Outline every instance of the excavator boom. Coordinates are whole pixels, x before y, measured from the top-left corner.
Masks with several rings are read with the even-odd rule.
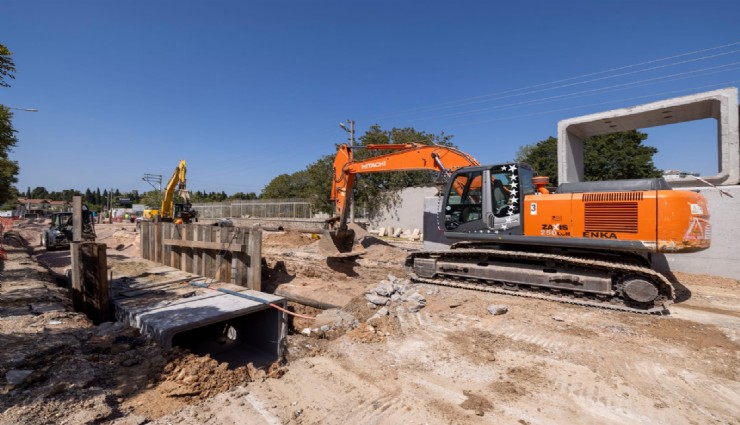
[[[425,170],[440,171],[448,174],[462,167],[480,165],[474,158],[467,154],[451,147],[431,145],[407,144],[368,145],[363,149],[378,151],[386,150],[394,152],[358,161],[353,160],[353,148],[343,143],[339,147],[334,163],[334,178],[332,184],[331,200],[335,202],[335,215],[341,218],[341,227],[346,225],[346,214],[350,199],[349,195],[353,192],[356,174],[389,172],[394,171],[404,171]]]

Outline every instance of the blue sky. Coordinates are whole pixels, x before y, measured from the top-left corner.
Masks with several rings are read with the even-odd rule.
[[[188,161],[188,181],[190,190],[258,192],[276,175],[295,172],[328,153],[347,137],[337,123],[354,118],[359,136],[373,123],[386,129],[409,126],[428,132],[453,134],[456,145],[485,164],[511,161],[519,147],[556,135],[558,120],[698,92],[740,85],[740,1],[577,1],[564,2],[422,1],[199,1],[3,0],[0,4],[0,41],[13,51],[17,72],[10,89],[0,89],[0,104],[40,110],[36,113],[16,111],[14,123],[20,141],[10,157],[20,163],[19,190],[41,186],[50,190],[100,188],[151,190],[142,178],[145,173],[163,174],[166,180],[181,158]],[[706,120],[649,130],[648,144],[658,147],[657,167],[716,174],[716,123]]]

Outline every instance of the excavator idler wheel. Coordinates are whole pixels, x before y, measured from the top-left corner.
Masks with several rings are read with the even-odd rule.
[[[649,303],[655,300],[659,295],[659,291],[653,282],[642,277],[634,276],[628,276],[622,280],[623,284],[623,292],[626,298],[639,303]]]

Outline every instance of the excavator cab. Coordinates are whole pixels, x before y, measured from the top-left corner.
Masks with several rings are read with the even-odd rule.
[[[444,224],[445,234],[476,233],[496,234],[505,232],[507,234],[522,234],[521,205],[524,196],[535,193],[535,188],[532,182],[533,172],[527,164],[508,163],[503,165],[468,167],[460,169],[453,173],[449,181],[443,206]]]

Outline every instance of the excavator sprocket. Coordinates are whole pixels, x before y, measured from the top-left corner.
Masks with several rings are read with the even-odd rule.
[[[405,260],[411,279],[416,282],[497,293],[644,314],[668,314],[667,308],[675,298],[675,290],[672,284],[666,277],[647,266],[636,262],[621,262],[594,256],[481,248],[460,248],[449,250],[412,252]]]

